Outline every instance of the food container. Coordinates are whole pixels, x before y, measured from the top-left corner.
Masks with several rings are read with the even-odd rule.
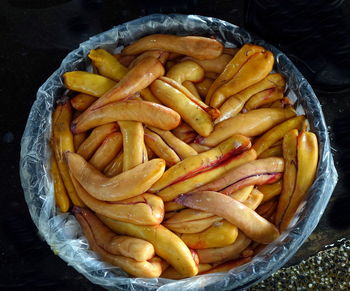
[[[90,38],[67,56],[59,67],[38,90],[37,98],[32,107],[21,143],[20,175],[25,197],[31,216],[41,235],[51,247],[54,252],[92,282],[111,289],[138,290],[158,289],[163,290],[202,290],[211,289],[230,290],[244,288],[260,281],[279,269],[289,260],[315,228],[327,205],[337,181],[337,175],[333,162],[327,129],[320,105],[310,85],[286,56],[274,47],[232,24],[215,18],[192,15],[168,15],[154,14],[115,27],[110,30]],[[74,216],[68,213],[62,215],[55,207],[52,181],[49,174],[51,153],[49,142],[51,131],[51,116],[55,103],[62,95],[65,89],[62,80],[63,73],[67,71],[85,70],[89,63],[87,56],[90,50],[100,47],[117,52],[124,46],[146,35],[156,33],[212,36],[223,42],[226,47],[241,46],[245,43],[254,43],[265,47],[273,52],[275,57],[275,70],[287,78],[287,94],[292,100],[296,100],[298,113],[305,112],[310,124],[311,130],[317,135],[319,143],[319,160],[316,180],[310,189],[306,201],[302,203],[289,228],[274,242],[270,244],[249,262],[228,272],[203,275],[181,280],[129,278],[127,274],[119,269],[99,260],[97,255],[88,249],[88,245]]]

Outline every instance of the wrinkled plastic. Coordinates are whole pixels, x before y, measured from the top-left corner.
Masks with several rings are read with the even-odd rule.
[[[32,218],[39,230],[40,235],[45,239],[55,253],[91,281],[110,289],[137,290],[155,289],[162,290],[233,290],[247,287],[265,278],[283,266],[298,249],[315,228],[326,207],[337,181],[337,176],[330,149],[329,137],[320,104],[309,84],[285,55],[264,41],[256,38],[242,29],[230,23],[213,18],[191,15],[165,15],[155,14],[126,23],[91,38],[69,54],[63,61],[61,65],[38,90],[37,98],[32,107],[21,143],[21,152],[20,173],[26,201]],[[288,95],[293,99],[297,98],[298,112],[305,111],[312,131],[316,133],[318,138],[320,155],[316,179],[308,194],[308,198],[299,208],[299,212],[292,224],[275,242],[270,244],[249,263],[225,273],[203,275],[181,280],[128,278],[125,272],[99,260],[97,255],[88,249],[87,243],[74,216],[61,213],[54,207],[53,184],[49,174],[51,152],[49,145],[51,130],[51,116],[55,101],[61,97],[64,90],[62,76],[65,71],[84,70],[89,64],[87,55],[91,49],[101,47],[114,51],[146,35],[155,33],[213,36],[223,42],[226,47],[235,47],[247,43],[256,43],[274,52],[276,63],[275,70],[287,76]]]

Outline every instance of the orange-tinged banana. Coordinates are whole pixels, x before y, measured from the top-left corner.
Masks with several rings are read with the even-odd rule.
[[[195,190],[197,191],[216,191],[221,192],[228,195],[246,186],[253,185],[257,185],[273,183],[281,178],[284,168],[284,160],[281,158],[272,158],[254,160],[247,163],[243,164],[238,167],[234,168],[223,175],[218,179],[212,182],[200,187]]]
[[[260,215],[265,218],[268,216],[269,216],[276,206],[276,202],[275,199],[273,199],[260,205],[256,210],[256,212]]]
[[[120,127],[122,133],[123,141],[123,172],[131,169],[138,165],[143,163],[144,143],[144,130],[141,122],[131,121],[119,121],[118,123]]]
[[[208,92],[210,87],[214,81],[212,79],[208,78],[204,78],[203,81],[199,82],[195,84],[197,90],[199,94],[204,99]],[[223,114],[221,113],[219,117],[218,118]]]
[[[214,72],[205,72],[205,78],[208,78],[214,80],[218,78],[219,74]]]
[[[172,267],[171,266],[164,270],[160,277],[164,278],[177,280],[186,278],[186,277],[178,272]],[[205,272],[213,268],[214,267],[210,264],[198,264],[198,274],[201,273]]]
[[[176,198],[175,202],[179,203],[187,207],[215,214],[216,215],[225,219],[236,226],[246,235],[253,240],[265,244],[272,242],[279,236],[279,232],[275,226],[265,219],[260,216],[254,211],[238,201],[218,192],[210,191],[197,191],[183,194]]]
[[[95,151],[101,144],[108,135],[118,130],[119,128],[118,124],[114,123],[107,123],[109,124],[102,125],[95,128],[86,139],[82,142],[77,150],[77,153],[86,159],[88,159],[92,156]]]
[[[127,99],[148,86],[150,84],[156,79],[164,74],[164,69],[161,63],[157,59],[149,57],[139,63],[125,75],[122,79],[106,92],[99,98],[87,109],[77,118],[73,122],[73,127],[87,119],[91,118],[91,115],[95,115],[95,110],[107,104],[118,101]]]
[[[245,202],[248,198],[250,195],[254,187],[254,185],[248,185],[250,186],[246,186],[238,190],[233,192],[234,193],[229,194],[230,197],[235,199],[240,202]]]
[[[189,277],[194,276],[198,273],[198,269],[191,252],[184,242],[176,235],[162,225],[150,226],[142,226],[110,219],[104,216],[98,215],[99,218],[110,228],[117,233],[127,235],[146,240],[153,244],[156,254],[167,261],[171,265],[181,274]]]
[[[214,223],[222,220],[223,219],[212,214],[204,212],[191,209],[184,209],[174,214],[171,218],[170,218],[163,222],[163,225],[169,229],[175,232],[182,233],[198,233],[203,231],[210,227]]]
[[[74,185],[80,198],[90,209],[99,214],[101,214],[110,218],[126,222],[128,222],[140,225],[158,225],[163,220],[164,214],[164,205],[162,200],[155,195],[146,193],[127,199],[114,202],[105,201],[99,200],[90,195],[75,178],[71,176]]]
[[[164,207],[166,212],[175,211],[179,210],[184,208],[185,207],[173,201],[167,201],[169,202],[164,202]]]
[[[89,107],[92,103],[96,101],[96,97],[87,94],[81,93],[78,94],[70,100],[71,104],[73,108],[79,111],[83,111]]]
[[[212,117],[208,114],[212,112],[211,108],[199,100],[194,97],[186,88],[179,84],[175,84],[171,79],[162,77],[152,83],[151,88],[152,92],[162,103],[171,108],[180,114],[183,119],[198,133],[203,136],[208,136],[213,129]]]
[[[282,146],[280,145],[275,145],[277,146],[273,146],[263,151],[259,156],[259,158],[277,157],[282,157],[283,155]]]
[[[234,243],[230,245],[223,247],[216,248],[212,248],[197,250],[197,252],[199,259],[199,263],[203,264],[206,263],[214,263],[223,261],[227,261],[238,258],[240,254],[252,241],[246,237],[240,230],[236,239]]]
[[[153,127],[148,127],[149,129],[150,130],[158,134],[170,148],[174,150],[177,155],[182,159],[184,159],[190,156],[197,155],[197,152],[190,146],[175,136],[171,131],[167,131],[163,130]]]
[[[280,194],[282,190],[282,184],[286,183],[285,182],[281,180],[277,181],[277,182],[270,184],[259,185],[257,188],[258,190],[264,194],[263,202],[265,202]],[[287,163],[285,159],[285,167],[283,179],[284,179],[285,175],[285,171],[287,170]]]
[[[223,51],[224,54],[229,54],[227,55],[233,56],[238,52],[240,48],[224,48]]]
[[[54,184],[54,193],[56,205],[58,206],[61,212],[67,212],[69,209],[70,205],[70,201],[68,196],[63,182],[60,174],[59,171],[55,156],[53,155],[52,154],[51,161],[51,177]]]
[[[241,258],[237,259],[217,265],[214,267],[206,271],[200,273],[201,275],[204,274],[218,273],[218,272],[222,273],[223,272],[227,272],[237,267],[245,264],[249,262],[253,258],[249,257],[243,257],[245,258]]]
[[[64,84],[66,88],[71,90],[87,94],[96,97],[100,97],[107,92],[116,85],[116,82],[110,79],[93,73],[82,71],[73,71],[64,73],[63,78],[64,80]]]
[[[168,167],[170,167],[180,161],[180,157],[177,154],[172,148],[168,146],[160,136],[154,132],[146,128],[145,131],[145,135],[144,137],[146,145],[159,157],[165,160],[166,163]]]
[[[159,181],[152,186],[151,191],[157,192],[169,186],[198,174],[212,167],[216,166],[230,158],[237,155],[250,148],[251,144],[250,140],[242,135],[237,135],[232,137],[215,148],[203,153],[193,156],[188,157],[182,161],[178,163],[166,171]]]
[[[84,208],[74,207],[73,212],[75,216],[80,224],[82,228],[84,233],[91,231],[95,240],[96,244],[105,250],[109,253],[113,255],[119,255],[131,258],[137,261],[146,261],[151,259],[155,254],[154,248],[152,244],[142,239],[125,236],[119,236],[117,235],[105,225],[102,222],[91,210]]]
[[[210,88],[205,101],[208,105],[209,104],[212,96],[215,91],[230,80],[235,76],[242,66],[248,59],[257,54],[265,51],[266,50],[262,47],[251,44],[245,44],[235,55],[227,65],[226,65],[224,70],[214,82]]]
[[[277,100],[279,100],[283,98],[283,91],[278,88],[274,87],[263,91],[258,93],[254,95],[247,101],[245,105],[245,109],[249,111],[269,104]]]
[[[105,176],[110,177],[116,176],[117,175],[123,172],[123,152],[121,151],[117,156],[117,157],[110,162],[106,167],[103,172]]]
[[[187,144],[193,141],[197,135],[197,133],[187,124],[183,122],[181,122],[181,124],[174,129],[172,131],[173,134],[178,138]]]
[[[215,108],[220,107],[225,101],[229,97],[235,94],[260,81],[268,75],[271,71],[273,66],[274,60],[273,54],[269,51],[265,51],[257,54],[250,57],[246,61],[232,78],[232,79],[220,87],[215,91],[211,97],[210,101],[210,105]]]
[[[264,48],[256,45],[250,44],[245,44],[237,53],[226,66],[224,70],[215,81],[209,90],[207,97],[206,95],[205,103],[209,104],[215,92],[220,88],[231,80],[242,70],[243,66],[253,59],[253,58],[266,52]],[[230,94],[233,95],[234,93]]]
[[[128,68],[131,69],[145,59],[149,57],[152,57],[157,59],[161,62],[160,63],[164,65],[168,58],[169,54],[169,53],[164,51],[158,50],[150,50],[144,52],[138,56],[129,64]]]
[[[102,171],[112,160],[119,152],[122,148],[123,144],[123,138],[121,133],[119,132],[115,132],[108,135],[93,155],[89,161],[89,163],[97,169],[97,170]]]
[[[246,206],[253,210],[254,210],[259,206],[262,201],[264,197],[264,194],[259,191],[260,190],[254,189],[253,189],[250,194],[248,198],[243,202],[242,203]]]
[[[87,224],[78,214],[77,218],[81,223],[85,235],[89,243],[89,247],[98,254],[100,255],[103,260],[114,265],[119,267],[123,270],[136,277],[144,277],[155,278],[159,277],[163,270],[166,268],[167,264],[157,257],[153,257],[148,261],[137,261],[131,258],[119,255],[114,255],[107,251],[102,247],[98,243],[91,228]]]
[[[263,108],[259,109],[253,110],[246,113],[241,113],[235,116],[221,122],[215,125],[214,131],[207,137],[198,137],[196,141],[198,143],[209,146],[215,146],[226,139],[235,134],[241,134],[249,137],[256,136],[260,135],[274,126],[294,116],[295,116],[295,111],[291,109],[269,108]]]
[[[118,81],[122,79],[126,74],[129,70],[119,62],[115,57],[105,50],[103,49],[98,49],[94,50],[95,49],[91,50],[88,56],[91,59],[93,64],[97,69],[100,75],[104,76],[113,80]]]
[[[223,247],[232,244],[236,240],[238,233],[238,228],[225,220],[213,223],[210,227],[203,231],[198,233],[189,233],[181,234],[180,237],[185,243],[189,248],[198,249],[203,249],[217,247]]]
[[[207,151],[211,149],[211,147],[206,146],[196,143],[191,143],[189,144],[196,152],[201,153]]]
[[[297,155],[298,167],[295,186],[294,191],[291,198],[287,208],[283,216],[280,226],[281,231],[285,230],[288,226],[302,200],[305,199],[308,190],[311,186],[314,180],[316,174],[318,159],[318,145],[317,138],[315,134],[310,132],[301,132],[298,137],[297,144]]]
[[[166,77],[172,79],[180,84],[181,84],[185,81],[200,82],[204,77],[204,71],[202,67],[195,62],[190,60],[186,60],[171,67],[169,71],[167,72]]]
[[[109,104],[95,110],[85,118],[77,123],[73,123],[71,127],[72,132],[77,133],[83,132],[104,124],[117,121],[138,121],[146,124],[152,126],[166,130],[170,130],[175,128],[179,125],[181,117],[178,113],[171,109],[162,105],[145,101],[131,100],[129,101],[122,101]],[[78,118],[84,115],[84,113],[78,117]]]
[[[68,166],[65,159],[64,155],[65,151],[70,151],[74,152],[74,147],[73,136],[70,130],[70,124],[72,117],[72,111],[70,103],[67,99],[63,104],[59,104],[54,112],[53,117],[53,140],[52,144],[59,171],[66,189],[69,197],[73,204],[79,206],[84,206],[83,202],[80,199],[77,195],[76,191],[70,177],[69,172]]]
[[[214,59],[206,60],[200,60],[193,58],[186,58],[186,60],[192,60],[192,61],[197,63],[198,64],[207,72],[222,73],[226,66],[230,61],[232,58],[232,56],[228,54],[223,54],[218,57]]]
[[[252,85],[247,88],[228,98],[222,105],[219,109],[221,114],[220,117],[215,120],[216,123],[220,122],[236,115],[242,110],[246,102],[253,96],[262,92],[262,96],[269,95],[270,91],[268,90],[280,91],[284,91],[285,86],[285,82],[284,78],[279,74],[276,73],[267,75],[264,79],[257,83]]]
[[[290,202],[295,188],[298,164],[297,163],[297,141],[299,133],[297,129],[293,129],[288,132],[284,136],[282,145],[283,151],[283,157],[285,161],[285,170],[283,178],[283,185],[280,186],[279,193],[281,193],[278,204],[277,209],[275,220],[276,225],[279,226],[281,222],[283,216]]]
[[[260,154],[271,146],[279,140],[288,132],[293,129],[299,129],[302,125],[305,119],[305,116],[301,115],[303,116],[297,116],[286,121],[272,128],[261,136],[258,140],[254,142],[253,147],[256,151],[259,157]]]
[[[121,55],[120,53],[118,54],[112,54],[114,58],[115,57],[124,67],[129,67],[129,66],[136,57],[137,56],[127,55]]]
[[[184,81],[182,84],[185,88],[189,90],[190,92],[196,99],[201,100],[201,98],[198,92],[196,87],[193,82],[186,80],[188,81]]]
[[[223,45],[217,40],[205,37],[195,36],[181,36],[161,34],[151,34],[153,35],[146,36],[138,40],[132,44],[128,46],[123,49],[122,54],[127,55],[136,55],[145,51],[150,50],[162,50],[190,56],[199,59],[210,59],[215,58],[221,55],[223,50]]]
[[[285,95],[283,98],[272,103],[270,107],[273,108],[286,108],[287,106],[291,106],[292,104],[291,100],[287,97]]]
[[[75,151],[77,151],[81,144],[85,141],[88,136],[87,132],[82,133],[73,135],[73,139],[74,147]]]
[[[148,87],[143,89],[140,92],[141,95],[144,100],[147,101],[155,103],[161,104],[160,100],[154,96],[149,88]]]
[[[244,152],[227,160],[227,161],[215,167],[209,169],[197,175],[188,178],[183,180],[180,180],[174,184],[165,188],[157,193],[165,201],[169,201],[175,199],[179,194],[194,190],[195,189],[217,179],[219,177],[223,175],[230,170],[243,164],[253,160],[256,158],[256,154],[254,150],[248,150]]]
[[[88,192],[92,196],[97,199],[112,202],[127,199],[141,194],[147,191],[163,174],[165,167],[165,162],[161,159],[154,159],[148,162],[146,162],[135,167],[116,176],[110,178],[105,176],[82,158],[82,157],[76,154],[67,151],[66,156],[69,167],[72,174],[78,181]]]

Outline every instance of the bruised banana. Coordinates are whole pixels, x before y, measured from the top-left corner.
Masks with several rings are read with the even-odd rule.
[[[220,112],[220,117],[215,120],[215,123],[218,123],[222,121],[232,117],[238,114],[243,108],[246,102],[253,96],[257,94],[264,93],[263,96],[271,94],[271,91],[283,91],[285,87],[285,81],[283,77],[277,73],[267,75],[264,79],[257,83],[252,85],[247,88],[228,98],[219,108]]]
[[[190,156],[167,170],[159,180],[152,187],[150,191],[158,194],[166,201],[173,200],[178,194],[186,192],[198,187],[199,180],[201,185],[208,183],[216,178],[233,166],[239,164],[240,155],[250,148],[250,140],[244,136],[236,135],[221,144],[217,147],[206,152],[201,153],[195,156]],[[211,170],[215,170],[212,173]]]
[[[165,226],[169,229],[175,232],[182,233],[196,233],[204,231],[208,228],[215,222],[221,221],[223,219],[212,214],[208,213],[191,209],[184,209],[179,212],[175,213],[172,217],[164,221],[163,224]]]
[[[260,159],[256,160],[246,163],[227,172],[222,176],[218,179],[214,181],[196,189],[196,191],[216,191],[220,192],[224,194],[230,194],[246,186],[252,185],[256,185],[269,184],[273,183],[280,179],[284,170],[284,162],[283,158],[272,158]]]
[[[126,47],[122,50],[122,54],[127,55],[136,55],[148,50],[160,50],[167,51],[190,56],[199,59],[212,59],[217,57],[221,55],[223,50],[223,45],[218,41],[214,39],[204,37],[196,36],[181,36],[161,34],[153,34],[142,38],[138,40],[132,44]]]
[[[87,162],[79,155],[71,152],[67,152],[66,157],[70,171],[77,180],[87,191],[90,195],[97,199],[107,201],[117,201],[127,199],[136,196],[145,192],[161,177],[165,169],[165,162],[161,159],[154,159],[139,165],[130,170],[129,170],[111,178],[106,177]]]

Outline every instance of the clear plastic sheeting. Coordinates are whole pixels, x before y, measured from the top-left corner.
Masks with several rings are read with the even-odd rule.
[[[321,217],[330,198],[337,181],[337,176],[330,149],[329,137],[320,104],[309,84],[286,56],[274,47],[232,24],[215,18],[192,15],[166,15],[154,14],[117,26],[86,41],[64,59],[61,65],[38,90],[37,98],[31,110],[21,144],[21,152],[20,173],[26,201],[32,218],[39,230],[40,235],[45,239],[55,253],[92,282],[110,289],[135,290],[229,290],[245,288],[265,278],[283,266],[298,249],[315,228]],[[307,200],[303,202],[291,226],[274,242],[270,244],[247,264],[234,269],[226,273],[209,274],[181,280],[129,278],[127,274],[119,269],[101,261],[96,254],[88,249],[88,245],[74,216],[70,214],[62,214],[55,207],[53,193],[53,184],[49,174],[51,153],[49,142],[51,131],[51,116],[55,102],[61,97],[64,90],[62,76],[65,71],[85,70],[89,64],[87,56],[90,50],[100,47],[115,51],[144,36],[156,33],[187,35],[199,35],[218,38],[227,47],[241,46],[245,43],[254,43],[265,47],[275,54],[275,70],[287,77],[288,95],[297,97],[297,106],[305,111],[312,131],[316,133],[318,138],[320,155],[316,179],[308,194]]]

